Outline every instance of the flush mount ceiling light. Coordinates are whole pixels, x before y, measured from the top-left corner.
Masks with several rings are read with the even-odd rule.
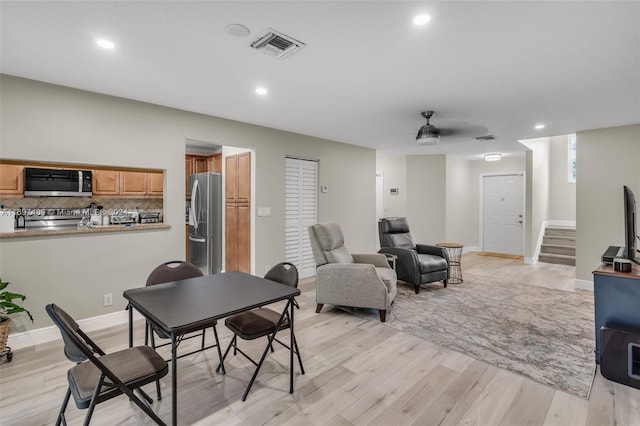
[[[98,39],[97,41],[96,39],[96,44],[101,47],[107,49],[113,49],[115,48],[115,44],[112,42],[108,40],[104,39]]]
[[[245,26],[240,24],[230,24],[225,27],[225,31],[229,34],[235,37],[245,37],[249,35],[250,34],[250,30]]]
[[[268,94],[268,92],[267,88],[263,87],[258,87],[255,89],[255,93],[259,95],[263,96],[267,94]]]
[[[425,111],[420,114],[427,120],[427,123],[419,129],[416,139],[417,143],[423,145],[433,145],[439,143],[440,137],[440,130],[428,123],[430,119],[434,113],[433,111]]]
[[[543,124],[538,124],[533,127],[537,130],[544,129],[545,127],[545,125]]]
[[[431,16],[427,14],[420,14],[422,15],[417,15],[413,20],[414,25],[419,26],[427,24],[431,19]]]
[[[501,159],[502,154],[498,153],[488,153],[490,154],[485,154],[484,157],[485,161],[500,161]]]

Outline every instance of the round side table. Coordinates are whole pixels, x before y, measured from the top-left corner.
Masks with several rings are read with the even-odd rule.
[[[450,275],[449,282],[454,284],[463,283],[464,281],[462,276],[461,265],[461,261],[463,246],[462,244],[452,243],[439,243],[435,246],[441,247],[447,250],[449,258],[450,268]]]

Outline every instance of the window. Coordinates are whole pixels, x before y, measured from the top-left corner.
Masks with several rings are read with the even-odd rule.
[[[576,136],[577,135],[573,134],[568,136],[568,180],[571,184],[576,182],[576,169],[577,171],[576,162],[576,147],[577,143],[576,140]]]

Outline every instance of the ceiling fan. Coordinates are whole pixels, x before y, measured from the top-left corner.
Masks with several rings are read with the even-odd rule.
[[[487,135],[488,129],[484,126],[476,124],[460,121],[445,120],[447,128],[438,128],[430,123],[430,119],[435,115],[435,111],[430,110],[420,113],[426,120],[426,124],[420,128],[416,137],[417,144],[422,145],[437,145],[440,141],[440,136],[448,136],[447,143],[467,142],[473,139],[482,140],[492,140],[496,137],[492,135]]]
[[[433,145],[439,143],[441,133],[443,133],[440,129],[436,128],[433,124],[432,126],[429,121],[434,114],[434,111],[424,111],[420,114],[426,119],[426,124],[421,127],[418,132],[416,139],[417,143],[421,145]]]

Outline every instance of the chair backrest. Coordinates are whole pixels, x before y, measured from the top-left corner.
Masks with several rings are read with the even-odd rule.
[[[350,253],[344,245],[344,238],[340,226],[336,223],[321,223],[309,226],[309,237],[317,268],[318,267],[328,263],[353,263],[354,261]]]
[[[203,272],[196,266],[191,263],[184,261],[169,261],[160,265],[153,270],[146,281],[146,286],[148,286],[191,278],[203,276]]]
[[[378,226],[380,243],[381,247],[395,247],[416,250],[416,244],[410,233],[408,222],[405,217],[390,217],[379,219]]]
[[[276,265],[270,269],[264,277],[266,279],[283,284],[296,288],[298,287],[298,271],[295,265],[291,263],[287,262],[283,262]]]
[[[63,310],[54,304],[48,304],[45,308],[48,315],[60,331],[64,342],[64,352],[66,356],[70,361],[78,363],[83,362],[95,353],[104,354],[95,344],[79,327],[76,321],[68,314]]]

